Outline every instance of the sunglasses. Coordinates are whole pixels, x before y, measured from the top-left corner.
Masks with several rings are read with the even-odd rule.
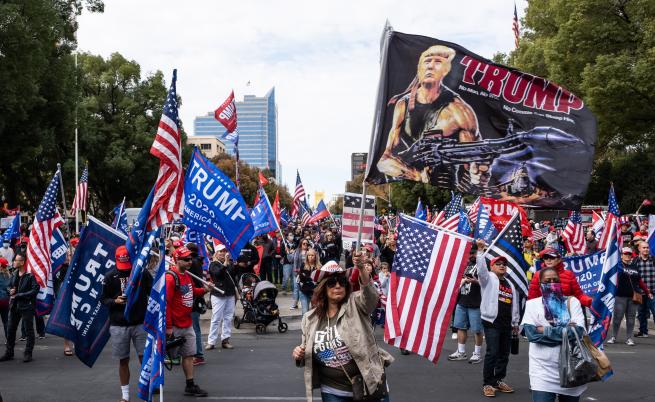
[[[552,260],[560,258],[555,256],[549,255],[544,255],[543,258],[543,260]]]
[[[554,283],[560,283],[560,280],[556,278],[549,278],[544,280],[541,282],[547,284]]]
[[[494,264],[494,265],[505,266],[507,266],[507,263],[503,261],[499,261],[495,263]]]
[[[192,258],[190,257],[187,257],[183,258],[178,258],[178,262],[179,261],[191,262],[192,260]]]
[[[328,288],[334,288],[337,284],[337,282],[340,286],[345,288],[347,284],[347,279],[345,276],[339,275],[341,276],[331,276],[326,279],[326,284]]]

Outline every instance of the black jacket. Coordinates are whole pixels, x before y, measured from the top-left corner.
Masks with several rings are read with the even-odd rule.
[[[22,311],[35,310],[36,306],[36,300],[39,290],[39,284],[31,273],[26,272],[20,277],[18,271],[16,271],[10,280],[9,285],[9,289],[16,288],[16,292],[11,303],[11,308],[16,308]]]
[[[236,270],[233,263],[226,265],[217,261],[213,261],[209,267],[209,273],[214,284],[217,288],[223,290],[225,294],[221,294],[212,289],[211,295],[219,297],[225,297],[234,296],[236,293],[235,286],[236,282],[235,275]]]
[[[125,308],[126,304],[116,304],[115,299],[124,292],[121,287],[121,279],[118,275],[118,271],[114,267],[105,277],[101,300],[109,309],[110,326],[123,326],[121,327],[143,324],[150,294],[152,286],[152,277],[148,271],[144,269],[141,280],[141,285],[137,299],[134,304],[131,311],[131,320],[127,321],[124,316]],[[124,279],[129,280],[129,278]]]

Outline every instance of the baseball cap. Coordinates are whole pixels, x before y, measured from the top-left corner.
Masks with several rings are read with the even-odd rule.
[[[219,251],[226,250],[226,246],[223,244],[218,244],[216,247],[216,251]]]
[[[174,248],[178,248],[184,246],[184,243],[180,240],[179,239],[174,241],[173,240],[173,244],[172,242]]]
[[[115,257],[116,265],[117,269],[122,271],[131,270],[132,266],[127,248],[124,246],[119,246],[115,252]]]
[[[633,253],[633,252],[632,248],[628,247],[623,247],[622,250],[622,254],[628,254],[632,255]]]
[[[1,257],[0,258],[0,266],[5,267],[9,265],[9,263],[5,258]]]
[[[191,255],[192,254],[190,250],[186,247],[185,246],[181,246],[175,250],[173,255],[176,262],[179,258],[183,258]]]
[[[500,261],[502,261],[506,263],[508,262],[506,258],[502,256],[500,256],[493,258],[490,263],[492,264],[491,265],[495,264]]]
[[[560,252],[556,249],[552,248],[545,248],[544,251],[543,249],[539,255],[541,259],[542,258],[545,256],[550,256],[558,258],[562,257],[561,256]]]
[[[331,260],[327,262],[320,268],[321,273],[322,272],[328,274],[332,274],[345,272],[345,269],[340,266],[336,261],[332,260]]]
[[[70,245],[74,247],[77,247],[79,243],[79,238],[77,237],[70,239]]]

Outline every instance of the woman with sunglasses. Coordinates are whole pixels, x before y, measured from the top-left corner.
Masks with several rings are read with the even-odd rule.
[[[312,300],[314,308],[303,316],[302,325],[302,343],[293,349],[292,356],[299,366],[305,366],[305,384],[307,401],[312,401],[312,389],[320,388],[323,402],[353,402],[353,385],[361,375],[368,395],[378,395],[381,401],[388,401],[386,381],[384,375],[384,368],[392,362],[393,358],[383,349],[378,348],[370,321],[370,315],[374,310],[378,301],[378,293],[373,286],[368,271],[362,268],[359,278],[361,291],[352,292],[345,270],[332,260],[321,268],[322,278],[315,290]]]
[[[291,309],[297,309],[297,305],[300,298],[300,277],[299,279],[300,270],[305,261],[306,256],[307,252],[310,248],[309,243],[306,239],[300,239],[297,248],[293,254],[292,260],[294,276],[295,276],[293,292],[293,301]]]
[[[562,339],[562,329],[566,326],[570,326],[582,337],[584,330],[584,317],[581,305],[577,298],[564,296],[560,279],[557,269],[553,267],[544,267],[534,276],[538,280],[542,296],[527,301],[526,308],[522,323],[524,332],[530,342],[529,351],[529,374],[533,402],[553,402],[557,399],[561,402],[576,402],[580,400],[580,396],[586,389],[586,385],[570,388],[564,388],[560,387],[559,366],[559,358]]]
[[[543,263],[541,267],[551,268],[555,269],[560,279],[563,296],[573,296],[584,306],[591,307],[592,298],[584,294],[581,289],[574,272],[565,269],[560,252],[556,249],[547,247],[540,253],[539,257]],[[541,286],[538,275],[534,275],[530,284],[528,295],[528,299],[533,299],[542,296],[541,291]]]

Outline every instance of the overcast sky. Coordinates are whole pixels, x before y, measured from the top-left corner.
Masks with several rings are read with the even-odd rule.
[[[181,118],[187,133],[192,134],[194,117],[214,110],[234,88],[238,101],[246,94],[263,95],[275,85],[278,110],[279,157],[285,182],[293,192],[296,168],[300,173],[307,193],[313,195],[314,191],[326,191],[326,198],[344,191],[345,181],[350,179],[350,155],[354,152],[367,152],[370,143],[373,109],[379,77],[379,50],[381,33],[387,18],[396,31],[433,37],[457,43],[488,59],[497,51],[509,52],[513,47],[512,18],[514,0],[338,1],[235,1],[105,0],[105,12],[101,14],[84,13],[79,20],[78,38],[80,50],[104,56],[117,52],[141,65],[143,77],[157,70],[164,71],[168,87],[173,67],[178,69],[177,92],[182,97]],[[518,0],[516,4],[520,19],[527,2]]]

